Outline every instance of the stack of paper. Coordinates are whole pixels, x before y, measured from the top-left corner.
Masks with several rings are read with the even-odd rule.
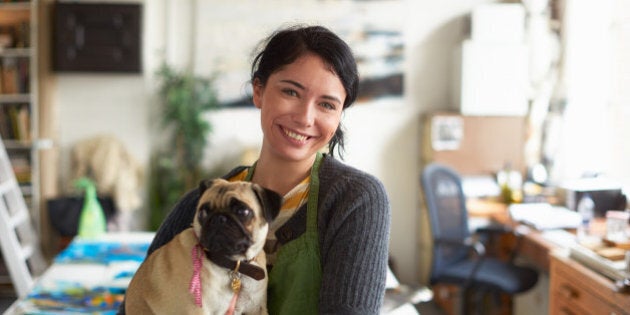
[[[553,206],[547,203],[527,203],[523,204],[513,204],[509,206],[509,212],[512,219],[516,221],[528,224],[539,230],[570,228],[577,228],[581,223],[581,216],[576,212],[563,207]]]

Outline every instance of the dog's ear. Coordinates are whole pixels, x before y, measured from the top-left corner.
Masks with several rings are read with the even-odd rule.
[[[263,215],[267,222],[271,222],[276,218],[279,213],[282,201],[282,196],[276,192],[258,185],[254,183],[253,189],[262,207]]]
[[[199,184],[199,190],[200,194],[203,194],[203,192],[213,185],[214,181],[214,179],[203,179],[205,180],[201,180]]]

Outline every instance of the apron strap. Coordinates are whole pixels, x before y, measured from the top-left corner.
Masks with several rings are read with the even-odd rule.
[[[314,163],[311,170],[311,173],[309,193],[307,204],[307,221],[306,232],[317,232],[317,212],[319,189],[320,184],[319,181],[319,168],[323,155],[321,152],[318,152]]]

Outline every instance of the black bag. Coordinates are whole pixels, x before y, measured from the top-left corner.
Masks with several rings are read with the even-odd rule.
[[[83,207],[84,197],[72,196],[63,197],[48,199],[47,204],[48,212],[51,224],[56,231],[59,232],[60,236],[75,236],[78,232],[78,222]],[[115,204],[112,197],[105,196],[97,198],[104,212],[107,222],[108,222],[112,219],[116,212]]]

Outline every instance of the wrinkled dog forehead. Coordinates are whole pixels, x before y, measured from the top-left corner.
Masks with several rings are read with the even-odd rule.
[[[246,182],[231,182],[220,180],[222,181],[216,181],[203,193],[200,199],[200,204],[208,202],[214,208],[223,208],[229,206],[232,200],[236,199],[248,205],[253,211],[259,211],[260,206],[257,198],[253,190],[253,184]]]

